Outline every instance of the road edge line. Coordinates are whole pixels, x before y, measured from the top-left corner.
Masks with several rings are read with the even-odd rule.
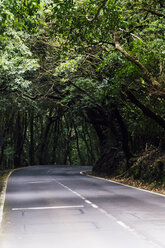
[[[5,201],[6,195],[7,186],[9,178],[11,175],[15,170],[16,169],[14,169],[10,171],[3,184],[3,188],[1,193],[0,196],[0,226],[1,228],[1,224],[3,219],[3,213]]]
[[[140,188],[126,184],[125,184],[118,182],[114,181],[110,179],[103,178],[98,176],[91,175],[85,174],[89,172],[90,171],[81,171],[80,173],[81,175],[95,178],[102,180],[111,182],[117,184],[127,187],[139,190],[145,192],[152,194],[159,195],[157,196],[165,197],[165,195],[163,194],[148,190]]]

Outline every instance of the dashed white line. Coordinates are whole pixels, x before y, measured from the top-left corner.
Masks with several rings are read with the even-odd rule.
[[[124,228],[130,231],[135,231],[132,229],[124,223],[121,221],[117,221],[118,224]]]
[[[85,203],[89,204],[91,206],[96,209],[100,208],[95,204],[94,204],[90,201],[88,200],[80,194],[75,191],[74,191],[67,186],[58,181],[54,179],[57,183],[71,192],[76,195],[80,198],[85,201]]]
[[[99,207],[97,205],[93,204],[91,204],[92,207],[98,209]]]
[[[133,230],[132,228],[128,226],[124,223],[123,222],[118,220],[113,216],[106,211],[90,201],[84,197],[80,194],[75,191],[72,190],[72,189],[58,181],[59,180],[54,179],[56,182],[57,183],[71,192],[76,195],[83,200],[84,200],[84,202],[88,204],[92,207],[99,210],[100,212],[109,218],[114,220],[114,221],[125,229],[127,229],[129,231],[134,232],[134,228]]]

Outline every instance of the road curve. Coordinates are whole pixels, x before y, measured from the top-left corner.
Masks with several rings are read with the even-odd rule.
[[[35,166],[15,171],[9,178],[8,183],[2,224],[1,228],[0,245],[1,248],[95,248],[165,248],[165,197],[158,195],[142,191],[115,183],[79,174],[83,170],[89,170],[91,167],[57,166]]]

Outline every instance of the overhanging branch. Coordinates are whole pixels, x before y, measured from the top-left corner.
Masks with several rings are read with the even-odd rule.
[[[42,97],[54,100],[60,100],[63,98],[59,96],[47,95],[43,94],[39,94],[34,96],[32,96],[24,92],[23,95],[23,97],[25,97],[29,99],[34,101],[35,100],[36,100],[40,98],[44,98]]]
[[[154,78],[150,72],[146,69],[144,65],[139,62],[141,61],[139,61],[129,54],[120,44],[118,40],[117,33],[116,31],[112,30],[111,32],[113,35],[116,49],[122,53],[128,60],[132,62],[139,67],[143,74],[145,79],[148,83],[156,88],[160,88],[160,85],[158,81],[154,79]]]
[[[152,14],[160,17],[164,17],[165,19],[165,15],[161,13],[158,11],[145,8],[142,8],[142,10],[148,12]]]

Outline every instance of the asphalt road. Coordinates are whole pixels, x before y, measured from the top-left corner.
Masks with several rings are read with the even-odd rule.
[[[135,189],[111,182],[95,178],[85,176],[80,174],[81,171],[91,169],[87,167],[52,166],[37,166],[15,171],[9,179],[8,183],[3,220],[1,228],[1,248],[165,248],[165,197]]]

